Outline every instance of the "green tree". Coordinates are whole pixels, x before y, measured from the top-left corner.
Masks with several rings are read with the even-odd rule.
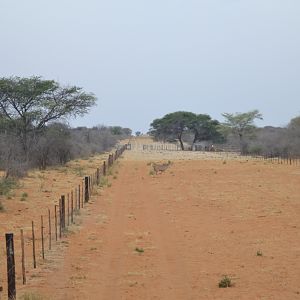
[[[238,136],[239,137],[240,145],[242,153],[246,152],[247,145],[245,140],[246,136],[251,136],[254,132],[256,127],[254,123],[255,120],[258,119],[262,120],[263,118],[261,113],[257,110],[253,110],[245,113],[224,113],[222,114],[225,119],[225,121],[223,124],[223,130],[231,133]]]
[[[191,125],[194,120],[196,116],[194,113],[182,111],[178,111],[176,112],[167,114],[163,118],[159,119],[155,119],[151,124],[150,133],[152,135],[157,139],[163,140],[170,139],[177,139],[179,142],[182,150],[184,150],[184,146],[182,138],[183,137],[183,133],[190,129]]]
[[[193,146],[196,142],[200,141],[204,141],[211,140],[214,142],[221,142],[225,139],[224,138],[220,132],[219,133],[218,128],[220,124],[217,120],[212,120],[210,116],[206,114],[197,114],[191,122],[189,126],[190,129],[194,134]]]
[[[68,118],[72,116],[74,117],[83,115],[88,112],[89,108],[95,105],[96,97],[90,93],[85,93],[80,87],[72,86],[62,87],[59,83],[52,80],[42,80],[41,77],[34,76],[29,78],[12,77],[8,78],[0,78],[0,124],[15,130],[16,134],[20,139],[24,152],[28,153],[29,142],[28,139],[30,134],[34,135],[44,128],[50,122]]]

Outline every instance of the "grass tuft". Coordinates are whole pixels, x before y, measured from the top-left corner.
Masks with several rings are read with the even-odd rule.
[[[30,293],[26,293],[20,298],[23,300],[41,300],[43,299],[42,296],[41,296],[37,294]]]
[[[144,253],[144,249],[142,248],[137,247],[136,246],[135,251],[139,253]]]
[[[220,289],[221,288],[227,288],[232,286],[231,278],[226,275],[220,280],[220,281],[218,285]]]
[[[20,201],[21,200],[22,201],[26,201],[27,197],[28,197],[28,193],[24,192],[25,193],[22,193]]]

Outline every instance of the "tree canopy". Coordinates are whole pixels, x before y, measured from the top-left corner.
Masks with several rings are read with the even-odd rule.
[[[253,110],[245,113],[224,113],[222,114],[225,119],[224,125],[224,129],[236,135],[238,135],[240,142],[241,149],[243,152],[246,145],[245,146],[245,141],[244,139],[246,135],[252,135],[256,127],[254,123],[255,120],[258,119],[262,120],[263,118],[261,113],[257,110]]]
[[[159,119],[156,119],[151,123],[150,134],[159,140],[170,140],[174,139],[179,141],[182,150],[184,150],[183,137],[183,133],[190,133],[194,135],[193,140],[193,144],[198,141],[207,140],[213,140],[218,137],[220,137],[220,134],[217,129],[219,122],[211,119],[210,115],[201,114],[197,114],[190,112],[180,111],[170,113]]]
[[[13,77],[5,78],[0,78],[0,125],[7,127],[14,128],[21,139],[25,152],[28,146],[27,143],[28,133],[43,129],[49,122],[58,120],[64,118],[74,117],[83,115],[88,112],[89,108],[96,104],[96,98],[93,94],[84,92],[83,89],[76,86],[70,86],[62,87],[59,83],[52,80],[43,80],[41,77],[36,76],[28,78]]]

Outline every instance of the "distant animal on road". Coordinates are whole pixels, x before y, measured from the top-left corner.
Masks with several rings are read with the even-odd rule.
[[[152,164],[153,168],[153,169],[156,174],[164,172],[169,166],[170,166],[171,162],[170,160],[168,163],[159,164],[155,163]]]

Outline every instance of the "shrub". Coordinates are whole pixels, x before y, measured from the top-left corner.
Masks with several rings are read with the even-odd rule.
[[[218,285],[219,285],[219,288],[227,288],[232,286],[231,278],[229,278],[226,274],[220,281]]]
[[[0,180],[0,195],[8,195],[11,190],[17,187],[18,183],[17,182],[14,178],[3,178],[1,179]]]

